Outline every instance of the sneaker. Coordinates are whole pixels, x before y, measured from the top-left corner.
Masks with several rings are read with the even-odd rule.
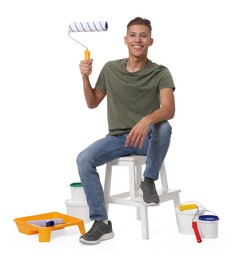
[[[98,244],[103,241],[106,240],[110,239],[114,237],[114,234],[112,230],[112,225],[111,221],[108,221],[108,224],[107,224],[102,221],[98,221],[96,219],[93,225],[89,231],[82,236],[80,237],[79,241],[82,243],[89,244],[93,245]]]
[[[143,194],[143,200],[146,205],[158,205],[160,204],[160,200],[158,195],[156,189],[154,181],[150,179],[145,177],[144,180],[145,181],[141,181],[140,188]]]

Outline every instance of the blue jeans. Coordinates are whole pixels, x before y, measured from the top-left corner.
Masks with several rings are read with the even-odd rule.
[[[145,170],[143,175],[154,180],[157,180],[159,176],[159,170],[169,148],[172,129],[168,121],[163,121],[151,126],[146,138],[142,149],[130,147],[125,147],[125,143],[127,134],[112,136],[107,136],[95,142],[79,153],[76,160],[79,174],[85,192],[90,214],[90,219],[93,220],[101,220],[100,221],[108,219],[107,212],[105,206],[104,194],[101,182],[97,171],[97,167],[105,164],[119,157],[135,154],[136,155],[147,155],[147,160]]]

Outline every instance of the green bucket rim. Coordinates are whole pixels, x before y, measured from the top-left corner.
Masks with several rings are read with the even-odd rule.
[[[82,183],[80,182],[73,182],[75,183],[71,183],[70,186],[71,187],[78,188],[83,187]]]

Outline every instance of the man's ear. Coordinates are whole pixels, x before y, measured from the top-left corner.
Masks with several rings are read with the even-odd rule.
[[[154,41],[152,37],[150,40],[150,45],[148,46],[152,46]]]

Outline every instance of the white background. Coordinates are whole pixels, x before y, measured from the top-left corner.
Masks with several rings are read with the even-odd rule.
[[[54,259],[58,257],[78,259],[86,257],[93,259],[121,259],[134,253],[136,259],[157,258],[214,259],[220,257],[230,257],[231,253],[241,255],[239,248],[241,243],[239,234],[241,210],[240,202],[241,146],[241,63],[242,53],[241,26],[242,22],[240,1],[232,0],[167,0],[131,1],[95,0],[91,1],[71,0],[2,0],[0,6],[0,110],[1,116],[0,153],[0,195],[1,259],[13,259],[14,255],[22,259]],[[193,236],[178,234],[173,206],[168,202],[159,207],[149,209],[150,240],[142,240],[140,225],[135,219],[134,209],[120,206],[110,206],[110,214],[116,238],[94,247],[83,246],[78,242],[79,232],[75,227],[53,232],[50,243],[39,243],[37,235],[29,236],[19,233],[13,220],[16,218],[55,211],[66,213],[65,201],[70,197],[70,183],[79,180],[75,160],[78,153],[89,144],[107,133],[106,112],[106,105],[104,101],[98,109],[90,110],[86,107],[78,65],[83,56],[83,48],[68,37],[68,26],[71,22],[104,20],[109,23],[108,32],[80,33],[74,36],[90,48],[94,64],[91,80],[94,84],[100,70],[105,62],[111,59],[127,57],[127,49],[123,41],[127,23],[137,15],[152,20],[154,44],[150,49],[149,58],[153,61],[167,66],[173,75],[176,86],[176,116],[171,121],[173,128],[172,142],[166,161],[169,187],[181,189],[181,202],[192,201],[200,202],[220,217],[219,226],[219,235],[217,239],[205,239],[199,245]],[[125,179],[122,175],[119,180],[120,186],[124,185]],[[104,170],[101,166],[100,173],[102,179]]]

